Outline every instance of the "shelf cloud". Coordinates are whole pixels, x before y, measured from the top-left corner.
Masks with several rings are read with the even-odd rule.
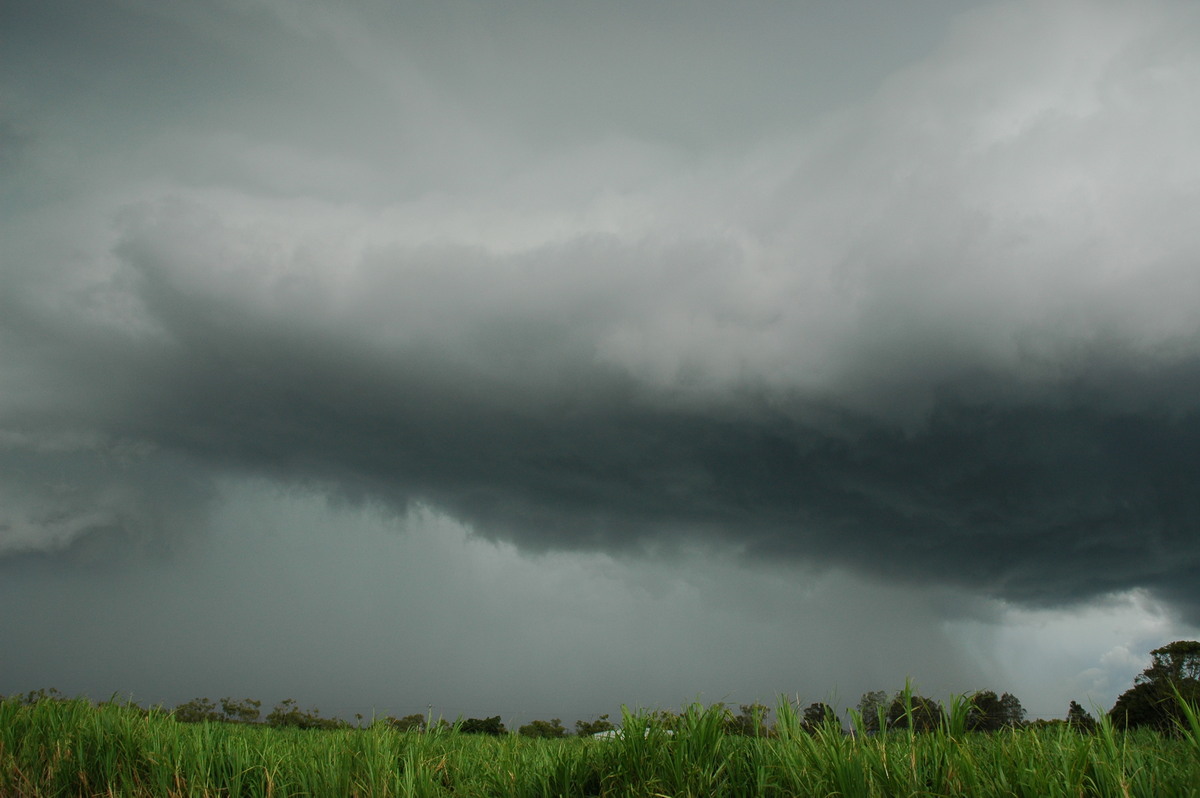
[[[170,547],[202,533],[222,480],[265,480],[399,513],[430,507],[480,536],[528,552],[644,557],[710,545],[742,562],[839,569],[894,586],[937,586],[1029,608],[1067,607],[1138,589],[1200,623],[1200,233],[1199,124],[1200,18],[1189,3],[979,3],[948,19],[926,2],[906,12],[869,7],[880,30],[856,28],[851,11],[756,6],[734,19],[718,5],[487,9],[452,3],[419,12],[370,3],[336,9],[308,3],[208,3],[184,7],[99,2],[58,29],[51,9],[13,12],[17,45],[0,58],[0,228],[0,560],[67,557],[82,546]],[[863,49],[837,57],[821,42],[832,35]]]

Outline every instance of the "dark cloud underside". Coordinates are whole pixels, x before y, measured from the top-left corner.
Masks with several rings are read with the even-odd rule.
[[[680,399],[668,389],[650,389],[587,352],[586,320],[498,318],[455,331],[463,337],[449,358],[438,339],[371,347],[312,318],[275,317],[179,288],[161,262],[131,239],[119,249],[133,269],[127,277],[153,331],[118,349],[104,335],[66,341],[71,363],[89,370],[88,394],[63,398],[61,410],[30,407],[12,426],[31,436],[83,417],[105,440],[150,442],[145,459],[178,456],[216,472],[263,473],[360,498],[382,498],[402,509],[414,501],[436,506],[471,524],[476,532],[537,549],[631,550],[703,537],[730,543],[750,556],[843,564],[899,581],[952,584],[1019,601],[1051,605],[1136,586],[1155,588],[1193,610],[1200,598],[1193,588],[1200,551],[1198,498],[1200,415],[1181,401],[1200,381],[1200,361],[1104,350],[1076,355],[1069,378],[1014,397],[1021,374],[941,374],[919,424],[846,409],[834,395],[812,395],[751,381],[723,393]],[[114,480],[144,481],[129,465]]]
[[[401,509],[423,503],[524,550],[663,551],[701,539],[762,559],[838,565],[899,582],[947,585],[1033,605],[1059,605],[1141,586],[1200,618],[1200,363],[1197,117],[1198,17],[1191,4],[995,5],[950,16],[937,2],[900,14],[899,5],[755,6],[751,14],[676,6],[538,8],[522,3],[506,14],[451,2],[430,10],[264,3],[132,4],[91,4],[67,25],[27,8],[12,18],[22,40],[0,58],[1,241],[0,344],[0,557],[68,550],[100,537],[163,541],[196,528],[219,478],[260,476]],[[43,71],[29,65],[45,47],[59,54]],[[841,34],[881,49],[830,47]]]

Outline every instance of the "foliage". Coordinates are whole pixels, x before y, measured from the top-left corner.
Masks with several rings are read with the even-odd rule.
[[[1047,719],[1039,718],[1029,723],[1027,727],[1038,730],[1055,729],[1066,729],[1070,728],[1066,720],[1059,718]]]
[[[1152,662],[1135,680],[1134,686],[1120,696],[1108,714],[1115,726],[1120,729],[1147,727],[1163,732],[1175,733],[1186,722],[1186,714],[1183,710],[1183,703],[1194,709],[1200,708],[1200,641],[1177,641],[1151,651]]]
[[[575,723],[576,734],[580,737],[588,737],[603,732],[613,731],[616,727],[609,719],[609,714],[601,714],[595,721],[589,721],[577,720]]]
[[[1142,674],[1135,678],[1135,683],[1187,682],[1200,680],[1200,641],[1177,641],[1151,651],[1152,663]]]
[[[942,706],[934,700],[916,694],[907,688],[893,698],[887,714],[887,729],[905,729],[916,732],[932,732],[941,726],[943,714]]]
[[[220,722],[239,723],[252,723],[258,720],[260,713],[261,701],[250,699],[235,700],[229,697],[220,699],[219,705],[207,698],[196,698],[175,707],[171,713],[176,721],[186,723]]]
[[[535,720],[528,724],[520,726],[517,733],[525,737],[538,738],[545,738],[549,739],[566,737],[568,732],[557,717],[549,721],[541,720]]]
[[[756,702],[748,705],[739,705],[739,715],[734,715],[730,711],[724,722],[724,728],[727,733],[745,736],[760,737],[768,736],[769,731],[765,722],[771,711],[770,707]]]
[[[227,722],[251,723],[257,721],[260,715],[261,701],[247,698],[239,701],[228,697],[220,699],[220,704],[224,718]]]
[[[645,796],[779,796],[836,795],[846,798],[897,796],[1122,796],[1126,798],[1195,794],[1200,780],[1200,721],[1183,740],[1143,731],[1119,732],[1103,717],[1094,736],[1074,734],[1065,723],[990,735],[950,735],[943,726],[931,734],[846,735],[833,723],[806,732],[799,709],[784,701],[775,709],[777,737],[750,737],[725,732],[726,708],[692,705],[676,716],[673,737],[658,725],[660,713],[624,713],[623,727],[647,731],[608,739],[529,739],[518,735],[452,734],[397,734],[386,724],[311,731],[260,724],[181,724],[162,712],[113,703],[95,705],[83,700],[45,700],[30,704],[11,698],[0,702],[0,796],[246,796],[363,796],[431,798]]]
[[[857,706],[857,711],[861,719],[862,732],[873,733],[880,731],[886,723],[888,700],[886,692],[882,691],[871,691],[863,694]]]
[[[266,718],[266,725],[273,727],[291,727],[301,729],[334,729],[341,728],[347,725],[344,721],[321,717],[318,710],[314,708],[302,713],[294,699],[285,699],[276,706]]]
[[[385,722],[391,729],[402,732],[406,732],[410,731],[421,732],[425,731],[427,720],[425,716],[419,713],[414,713],[401,718],[387,717]]]
[[[679,729],[679,713],[673,712],[669,709],[655,709],[649,716],[649,722],[654,726],[666,731],[673,731]]]
[[[837,717],[836,713],[830,705],[822,702],[811,703],[803,712],[802,721],[803,728],[810,733],[815,733],[827,724],[836,721]]]
[[[1003,720],[1002,727],[1007,728],[1019,728],[1027,723],[1027,712],[1015,695],[1005,692],[1000,696],[1000,715]]]
[[[1077,702],[1072,700],[1070,703],[1067,715],[1066,722],[1069,727],[1077,731],[1085,733],[1091,733],[1096,731],[1098,727],[1097,721]]]
[[[223,720],[223,714],[217,710],[216,704],[207,698],[196,698],[175,707],[172,713],[176,721],[186,723],[219,722]]]
[[[965,728],[971,731],[996,731],[1006,728],[1014,728],[1022,726],[1025,722],[1026,712],[1018,699],[1008,692],[998,697],[993,690],[978,691],[967,698],[968,706],[966,711]]]
[[[69,700],[55,688],[32,690],[23,694],[17,694],[10,697],[10,700],[14,700],[26,705],[32,705],[44,701],[64,701]],[[0,695],[0,699],[5,698]]]
[[[500,716],[496,716],[483,719],[471,718],[462,721],[458,726],[458,731],[468,734],[480,734],[498,736],[508,734],[507,730],[501,720]]]

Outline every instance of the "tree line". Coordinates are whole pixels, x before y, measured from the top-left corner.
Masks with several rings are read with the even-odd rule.
[[[1107,715],[1116,729],[1150,728],[1163,733],[1174,733],[1200,715],[1200,641],[1177,641],[1150,651],[1151,664],[1136,677],[1133,686],[1121,695]],[[225,697],[217,701],[198,697],[175,707],[169,714],[181,723],[219,722],[313,729],[353,728],[347,720],[323,717],[316,708],[302,710],[294,699],[284,699],[263,718],[260,700]],[[984,690],[956,698],[951,710],[962,717],[964,731],[989,732],[1031,726],[1065,725],[1084,733],[1096,730],[1097,720],[1075,700],[1070,702],[1065,720],[1040,720],[1029,722],[1019,699],[1012,694]],[[854,710],[854,727],[869,734],[901,728],[927,732],[939,727],[947,713],[941,703],[905,688],[889,696],[884,690],[864,693]],[[499,716],[461,719],[454,723],[418,713],[398,718],[387,715],[383,722],[399,732],[420,732],[455,729],[458,733],[500,735],[510,733]],[[771,709],[758,702],[733,708],[716,705],[724,714],[725,733],[749,736],[773,736],[774,730],[767,722]],[[516,734],[533,738],[565,738],[571,734],[559,718],[532,721],[517,728]],[[833,706],[817,701],[802,710],[802,727],[811,731],[839,720]],[[584,737],[617,730],[607,714],[590,721],[576,720],[573,734]],[[665,709],[651,714],[650,721],[665,729],[675,729],[679,716]],[[19,697],[27,703],[64,698],[55,690],[36,690]],[[360,726],[364,718],[355,716]]]
[[[1175,641],[1150,652],[1151,664],[1135,677],[1134,685],[1119,696],[1107,715],[1114,728],[1122,730],[1141,728],[1149,728],[1165,733],[1174,733],[1185,728],[1200,715],[1200,641]],[[1039,720],[1028,723],[1025,711],[1016,697],[1008,693],[998,696],[992,691],[981,691],[962,699],[966,701],[965,728],[970,731],[990,731],[1027,726],[1048,726],[1064,724],[1081,732],[1095,731],[1098,725],[1096,719],[1076,701],[1070,701],[1065,720]],[[937,701],[905,691],[897,692],[890,700],[883,691],[865,693],[857,706],[864,730],[877,731],[904,726],[924,730],[936,728],[944,714],[944,709]]]

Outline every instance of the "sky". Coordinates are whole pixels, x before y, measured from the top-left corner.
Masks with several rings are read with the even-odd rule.
[[[833,2],[310,2],[306,0],[47,0],[0,5],[0,633],[0,695],[43,688],[171,706],[197,696],[290,699],[340,717],[413,714],[573,720],[688,702],[827,701],[845,710],[864,692],[914,685],[937,698],[984,688],[1015,693],[1033,717],[1063,717],[1071,700],[1104,712],[1165,642],[1200,637],[1200,157],[1200,7],[1188,1]]]

